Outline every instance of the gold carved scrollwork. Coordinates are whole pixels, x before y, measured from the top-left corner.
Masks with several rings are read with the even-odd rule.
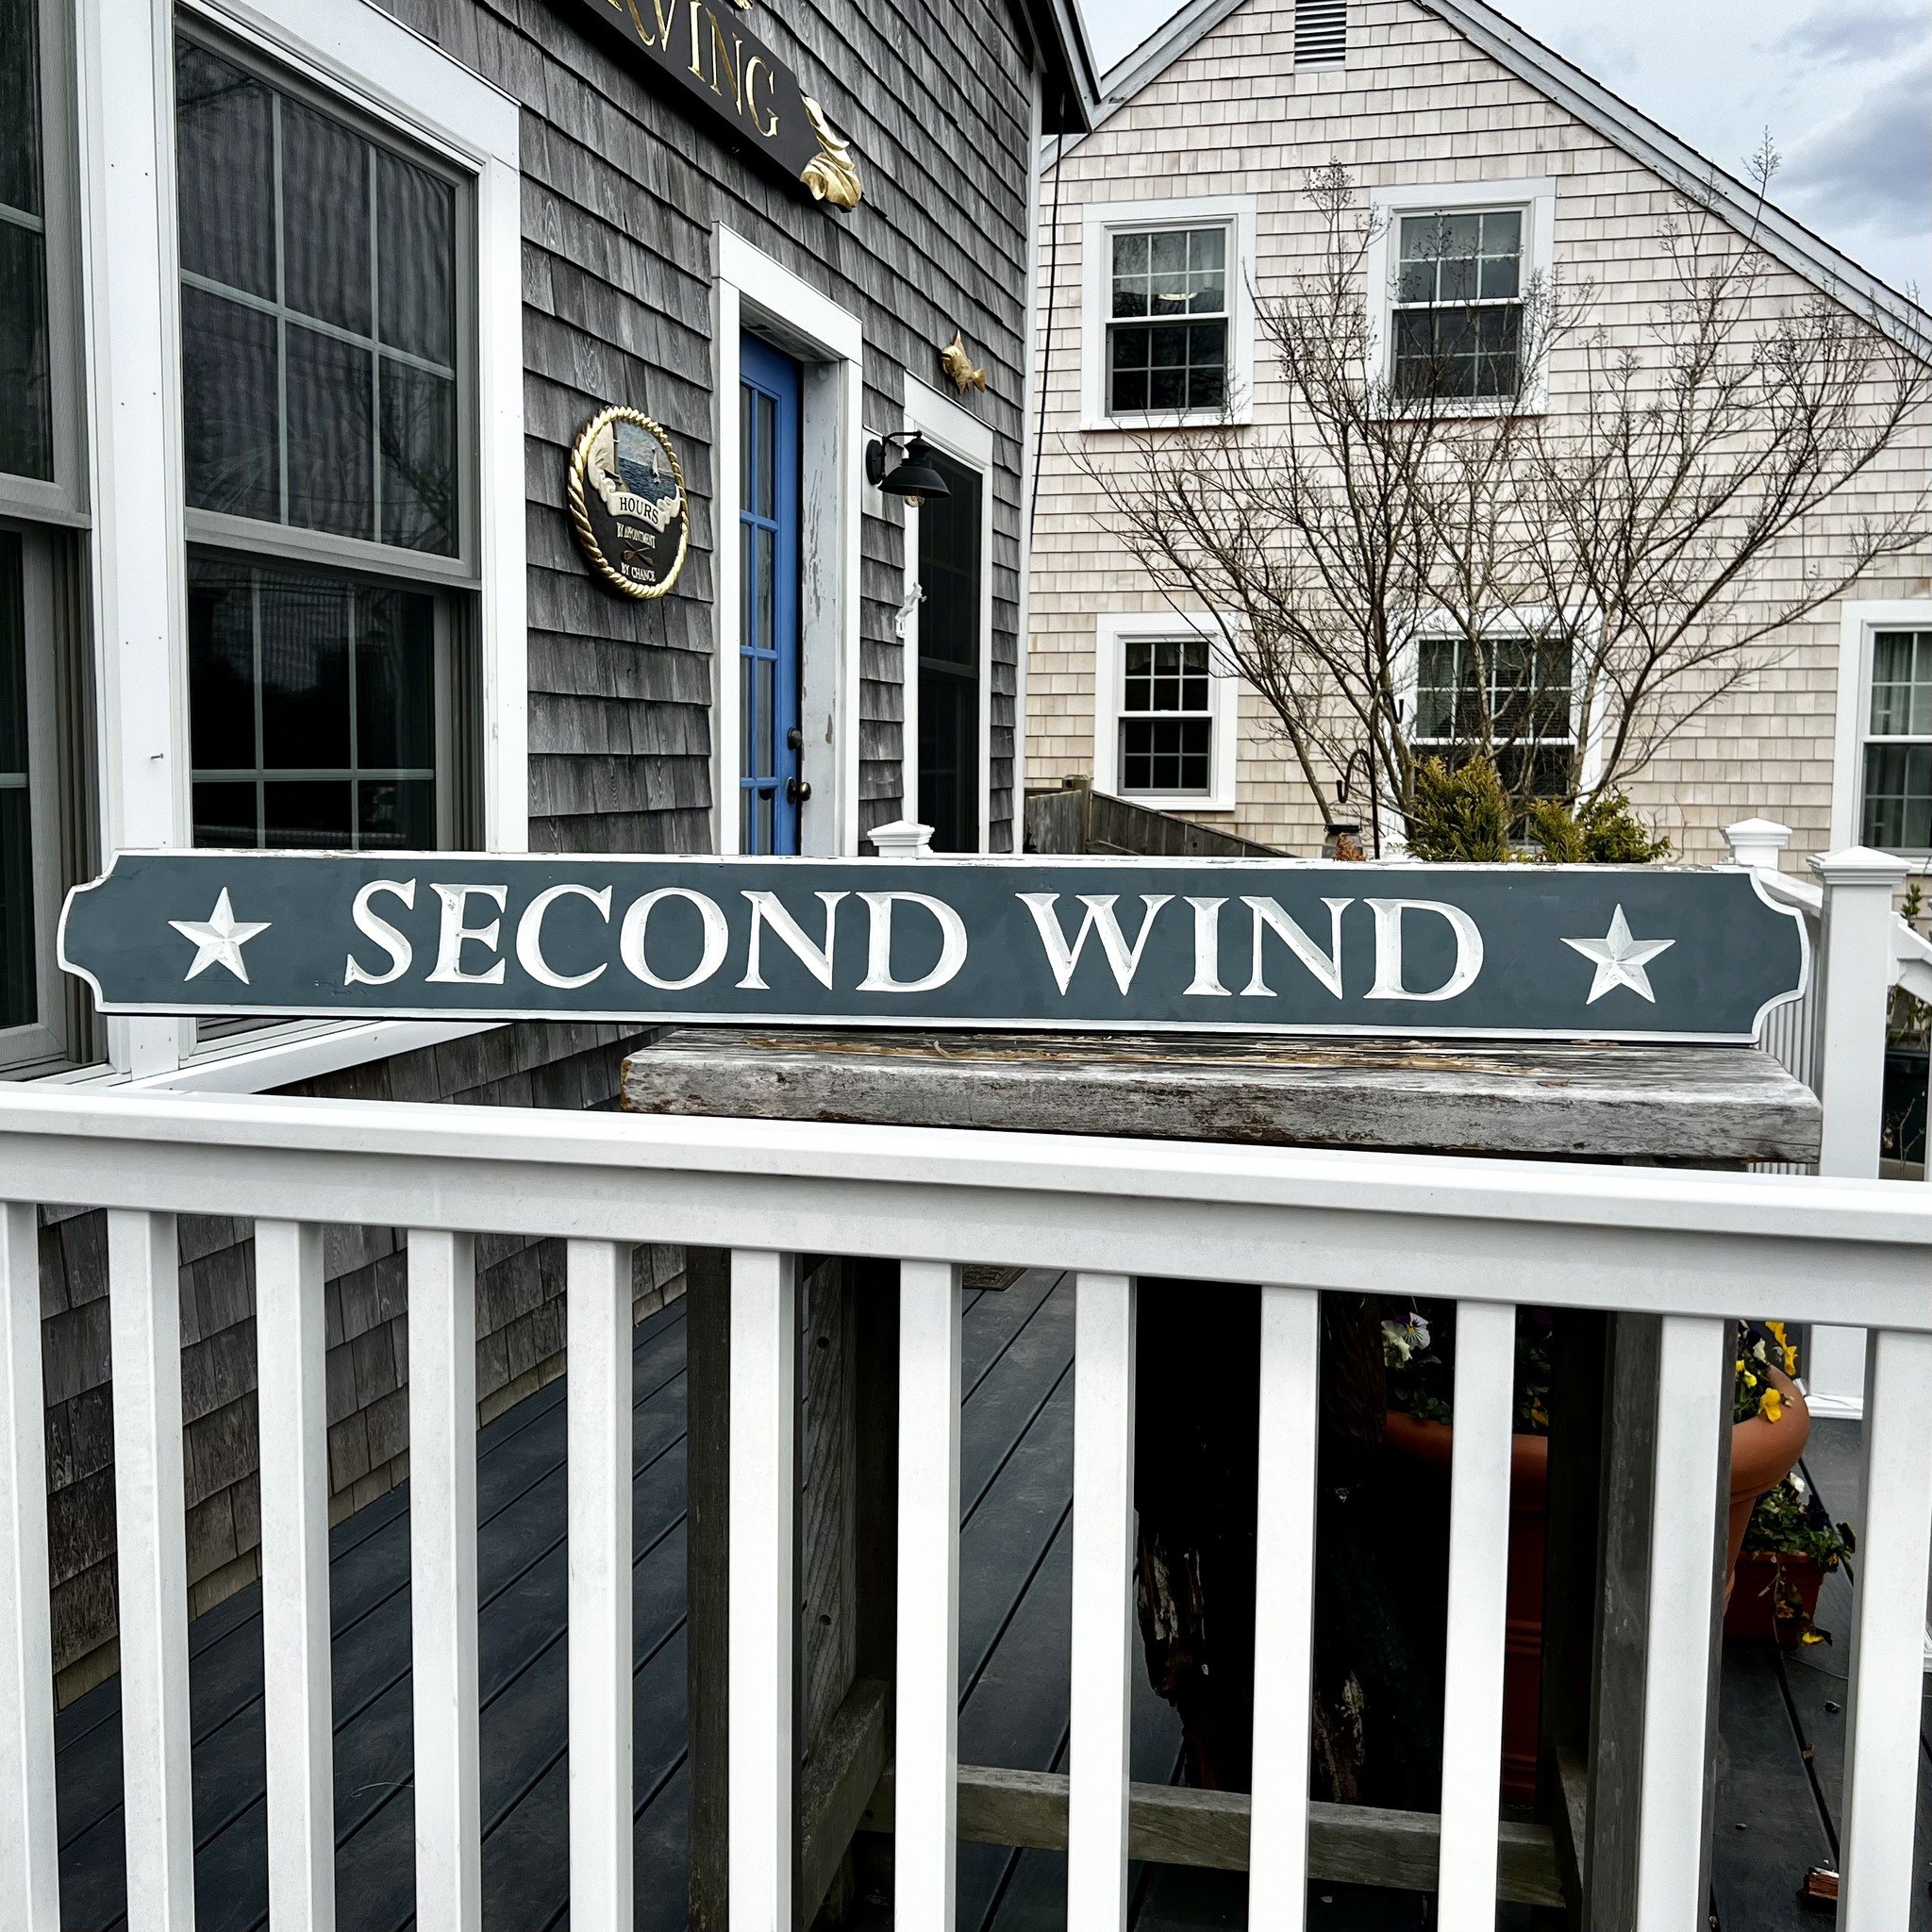
[[[816,199],[824,200],[841,209],[855,208],[861,199],[862,186],[848,142],[832,129],[819,103],[808,95],[801,98],[810,125],[823,151],[807,164],[799,176]]]

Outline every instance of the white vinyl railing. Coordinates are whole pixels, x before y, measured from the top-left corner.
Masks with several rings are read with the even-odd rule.
[[[1076,1329],[1068,1923],[1077,1932],[1119,1932],[1126,1907],[1135,1274],[1263,1283],[1251,1924],[1287,1932],[1305,1923],[1319,1291],[1424,1292],[1459,1302],[1439,1887],[1443,1928],[1490,1932],[1496,1909],[1512,1315],[1518,1302],[1662,1316],[1636,1849],[1638,1932],[1682,1932],[1702,1924],[1707,1726],[1728,1318],[1755,1312],[1869,1328],[1871,1376],[1843,1816],[1843,1932],[1905,1932],[1911,1917],[1923,1612],[1932,1526],[1932,1192],[1878,1182],[946,1131],[261,1099],[106,1098],[15,1090],[0,1100],[0,1869],[32,1932],[58,1925],[34,1203],[108,1209],[129,1923],[158,1932],[192,1932],[193,1900],[175,1214],[253,1215],[258,1240],[270,1913],[278,1932],[323,1932],[334,1923],[319,1225],[351,1221],[408,1227],[417,1918],[425,1932],[475,1932],[479,1924],[474,1237],[503,1232],[569,1241],[570,1857],[573,1923],[605,1932],[628,1922],[632,1889],[627,1245],[660,1241],[730,1250],[729,1878],[733,1923],[744,1932],[791,1932],[793,1917],[797,1256],[808,1253],[897,1258],[902,1304],[896,1740],[897,1923],[908,1932],[948,1932],[956,1832],[961,1263],[1047,1266],[1075,1274]]]

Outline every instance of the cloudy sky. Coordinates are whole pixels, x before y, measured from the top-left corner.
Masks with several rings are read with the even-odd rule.
[[[1833,243],[1898,288],[1915,284],[1923,300],[1932,293],[1932,41],[1921,0],[1499,0],[1505,13],[1734,174],[1769,130],[1783,158],[1774,198]],[[1173,10],[1172,0],[1081,0],[1101,67],[1115,61]]]

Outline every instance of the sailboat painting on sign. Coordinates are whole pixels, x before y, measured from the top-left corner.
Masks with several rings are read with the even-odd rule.
[[[664,595],[677,582],[689,547],[689,509],[681,469],[668,436],[660,425],[634,409],[610,407],[586,423],[573,448],[567,483],[570,511],[578,541],[593,569],[610,586],[630,598],[650,599]]]

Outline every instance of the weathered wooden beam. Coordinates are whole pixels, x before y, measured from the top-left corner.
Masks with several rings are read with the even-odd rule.
[[[1431,1814],[1319,1803],[1310,1805],[1309,1876],[1421,1892],[1435,1889],[1441,1821]],[[1248,1867],[1250,1802],[1246,1793],[1208,1791],[1135,1782],[1129,1785],[1129,1856],[1154,1862],[1238,1871]],[[1068,1779],[1064,1774],[962,1765],[959,1769],[958,1834],[963,1840],[1061,1851],[1067,1844]],[[1499,1900],[1534,1906],[1564,1907],[1554,1836],[1547,1826],[1506,1822],[1499,1826]],[[892,1773],[886,1769],[860,1821],[863,1831],[891,1831],[893,1819]]]
[[[1817,1097],[1756,1048],[1568,1041],[1498,1042],[1119,1035],[947,1035],[859,1029],[692,1027],[672,1030],[624,1063],[623,1101],[631,1111],[1170,1138],[1245,1143],[1625,1158],[1703,1166],[1814,1157],[1821,1120]]]
[[[800,1789],[801,1843],[798,1923],[802,1927],[812,1923],[887,1767],[887,1686],[878,1679],[860,1677],[825,1725],[803,1771]]]
[[[723,1250],[691,1249],[687,1257],[687,1405],[689,1454],[687,1549],[688,1717],[691,1766],[689,1898],[691,1932],[724,1932],[728,1924],[728,1473],[730,1406],[728,1257]]]

